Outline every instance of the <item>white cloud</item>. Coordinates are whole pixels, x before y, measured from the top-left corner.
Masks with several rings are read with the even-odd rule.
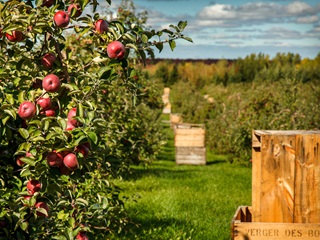
[[[306,23],[315,22],[319,19],[316,14],[320,14],[320,4],[313,6],[301,1],[294,1],[294,2],[284,5],[276,3],[269,3],[261,2],[253,3],[253,2],[238,6],[235,6],[227,4],[214,4],[204,7],[197,15],[199,26],[210,26],[210,21],[212,22],[212,26],[216,27],[219,26],[224,27],[228,26],[232,27],[246,25],[262,24],[266,23],[289,22]]]
[[[293,15],[297,15],[309,12],[313,12],[313,8],[309,5],[306,3],[298,1],[295,1],[295,2],[288,4],[286,8],[287,12],[288,13]]]
[[[304,24],[315,23],[319,21],[319,17],[315,15],[311,16],[301,17],[297,18],[296,22],[299,23]]]
[[[302,35],[299,31],[287,29],[283,27],[273,27],[267,30],[261,35],[257,38],[272,39],[301,39]]]

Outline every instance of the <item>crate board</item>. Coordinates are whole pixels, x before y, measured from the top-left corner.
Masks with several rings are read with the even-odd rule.
[[[204,147],[176,147],[176,163],[179,164],[201,165],[205,165],[206,163],[206,148]]]
[[[244,206],[240,206],[237,210],[232,220],[231,225],[231,239],[234,240],[290,240],[294,239],[301,240],[314,240],[320,238],[320,224],[312,223],[285,223],[263,222],[252,222],[252,207]]]
[[[170,115],[170,119],[171,127],[173,128],[178,124],[182,122],[182,118],[180,114],[175,113],[171,113]]]
[[[169,103],[167,103],[163,109],[163,114],[171,114],[171,104]]]
[[[205,130],[203,124],[193,124],[181,123],[174,126],[174,143],[176,151],[176,164],[183,164],[202,165],[206,164],[206,159],[205,136]]]
[[[320,139],[320,131],[295,131],[291,130],[285,131],[272,131],[254,130],[252,136],[252,222],[305,223],[320,223],[320,155],[319,151]]]
[[[204,147],[205,145],[205,129],[201,128],[184,128],[188,125],[177,125],[177,128],[175,128],[174,142],[176,147]]]

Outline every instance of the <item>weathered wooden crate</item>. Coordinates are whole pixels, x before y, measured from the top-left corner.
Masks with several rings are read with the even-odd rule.
[[[174,141],[176,153],[176,164],[180,164],[206,165],[206,157],[205,136],[205,132],[204,125],[200,124],[193,124],[181,123],[176,125],[175,124],[174,133]]]
[[[320,223],[320,147],[320,131],[268,131],[254,130],[252,136],[252,222],[271,222],[294,223]]]
[[[181,114],[175,113],[171,113],[170,116],[170,124],[172,128],[175,128],[176,125],[182,122],[182,119]]]
[[[290,240],[294,239],[301,240],[314,240],[320,238],[320,224],[314,223],[286,223],[264,222],[252,222],[252,207],[244,206],[240,206],[237,210],[232,220],[231,227],[232,231],[232,239],[235,240]]]
[[[319,150],[320,140],[320,131],[297,131],[293,130],[283,131],[272,131],[254,130],[252,134],[252,207],[245,206],[239,207],[232,221],[232,240],[267,240],[280,239],[284,240],[295,239],[320,239],[320,154]]]
[[[169,103],[167,103],[163,109],[163,114],[171,114],[171,104]]]

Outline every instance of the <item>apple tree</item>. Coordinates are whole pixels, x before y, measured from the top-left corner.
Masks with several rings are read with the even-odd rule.
[[[167,42],[173,51],[177,39],[192,40],[182,34],[187,23],[182,21],[168,29],[156,31],[145,27],[146,15],[136,15],[131,1],[123,1],[116,16],[109,17],[101,15],[97,10],[100,4],[111,6],[111,1],[101,2],[94,0],[42,0],[30,1],[9,0],[0,2],[0,150],[1,154],[0,169],[0,239],[87,239],[94,235],[95,240],[123,230],[128,222],[124,207],[119,196],[120,190],[109,180],[119,167],[152,159],[152,155],[156,154],[160,142],[156,124],[156,117],[151,110],[160,107],[156,91],[141,72],[139,67],[149,56],[153,58],[153,48],[161,50]]]

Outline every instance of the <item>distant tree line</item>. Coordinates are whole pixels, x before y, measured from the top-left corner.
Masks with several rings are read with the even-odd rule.
[[[231,83],[249,82],[256,81],[269,81],[273,82],[288,78],[294,78],[300,82],[307,82],[316,79],[320,79],[320,53],[313,59],[306,58],[302,60],[300,54],[286,53],[277,53],[275,57],[271,59],[269,55],[260,53],[258,54],[253,53],[243,58],[239,58],[233,61],[224,59],[208,62],[204,60],[202,61],[186,61],[164,60],[157,63],[157,69],[155,75],[156,78],[161,79],[165,86],[170,86],[180,80],[192,82],[197,87],[202,87],[207,84],[214,83],[226,86]]]

